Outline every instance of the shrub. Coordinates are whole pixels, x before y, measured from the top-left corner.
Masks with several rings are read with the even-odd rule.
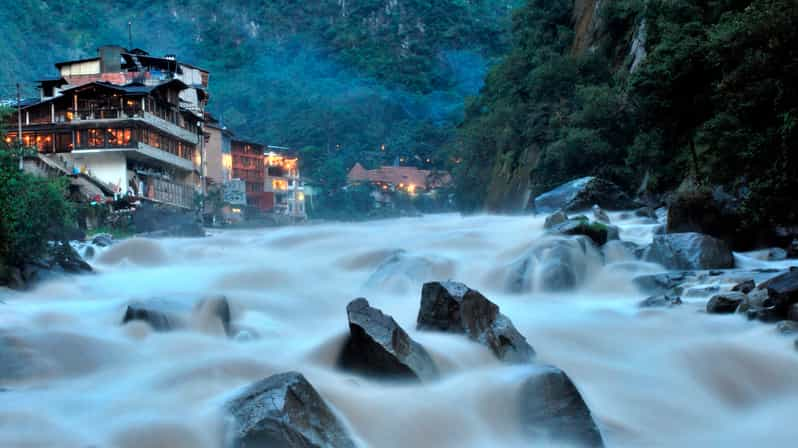
[[[19,152],[0,149],[0,258],[13,265],[19,265],[42,256],[47,250],[49,241],[64,240],[73,216],[73,208],[65,197],[66,186],[65,179],[50,180],[36,177],[19,170]]]

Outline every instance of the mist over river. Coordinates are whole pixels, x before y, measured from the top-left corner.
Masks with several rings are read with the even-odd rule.
[[[576,291],[509,293],[506,282],[513,262],[544,236],[542,217],[520,217],[439,215],[353,224],[331,224],[239,231],[215,231],[206,239],[126,240],[98,250],[91,262],[97,274],[52,280],[25,294],[0,290],[0,375],[0,447],[219,447],[224,439],[222,405],[246,385],[278,372],[300,370],[335,410],[362,446],[397,448],[525,447],[548,444],[523,439],[518,422],[518,390],[530,367],[501,364],[487,348],[460,335],[415,330],[423,281],[452,279],[466,283],[497,303],[537,352],[537,362],[555,365],[567,372],[582,394],[610,447],[709,447],[794,446],[798,437],[798,357],[792,339],[778,335],[773,327],[735,315],[719,316],[704,313],[707,295],[685,294],[682,307],[642,310],[637,304],[647,296],[633,285],[632,276],[663,271],[659,266],[637,261],[629,253],[608,253],[588,260],[587,279]],[[345,304],[360,295],[392,317],[431,354],[441,371],[441,380],[420,384],[396,384],[367,379],[334,367],[348,330]],[[141,321],[120,325],[128,303],[154,299],[191,309],[185,329],[158,333]],[[617,213],[610,216],[621,228],[621,239],[641,243],[650,242],[655,225],[640,218],[621,219]],[[232,334],[228,337],[218,319],[197,304],[203,298],[226,295],[232,307]],[[404,263],[386,266],[382,263],[402,248]],[[738,265],[768,265],[737,254]]]

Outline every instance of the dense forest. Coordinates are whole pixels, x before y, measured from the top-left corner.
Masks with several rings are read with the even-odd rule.
[[[674,190],[687,179],[693,187],[719,189],[734,200],[741,227],[798,222],[792,195],[798,188],[798,86],[795,75],[798,65],[798,3],[793,0],[626,0],[599,2],[563,0],[531,0],[513,16],[512,49],[504,61],[492,69],[480,96],[468,104],[456,151],[464,161],[459,168],[459,198],[466,209],[518,210],[529,197],[578,176],[595,175],[614,181],[635,193],[657,195]]]

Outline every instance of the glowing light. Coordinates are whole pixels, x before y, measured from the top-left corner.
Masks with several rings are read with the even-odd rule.
[[[297,200],[299,201],[303,201],[305,200],[305,196],[303,192],[299,192],[297,195]]]

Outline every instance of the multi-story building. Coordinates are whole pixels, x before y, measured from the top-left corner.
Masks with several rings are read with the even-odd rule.
[[[99,48],[98,57],[57,63],[58,77],[40,81],[40,99],[21,108],[23,145],[37,148],[41,157],[45,157],[69,172],[81,172],[109,187],[115,194],[132,196],[183,208],[193,208],[195,191],[200,185],[203,112],[207,100],[208,72],[176,60],[174,56],[154,57],[139,49],[129,51],[116,45]],[[7,133],[6,138],[10,143],[19,138],[16,130]]]
[[[246,202],[248,206],[253,207],[263,212],[270,211],[274,206],[274,195],[264,191],[264,181],[265,177],[264,162],[264,145],[256,143],[232,138],[231,143],[232,169],[232,181],[240,180],[245,182],[246,188]]]
[[[295,152],[283,147],[269,146],[264,161],[266,173],[265,177],[264,190],[274,196],[274,213],[288,216],[294,219],[303,220],[307,218],[305,207],[305,195],[304,186],[299,173],[298,156]]]
[[[206,113],[204,129],[205,137],[205,169],[204,174],[209,184],[223,185],[232,179],[232,163],[231,142],[233,138],[233,133],[224,126],[210,114]]]

